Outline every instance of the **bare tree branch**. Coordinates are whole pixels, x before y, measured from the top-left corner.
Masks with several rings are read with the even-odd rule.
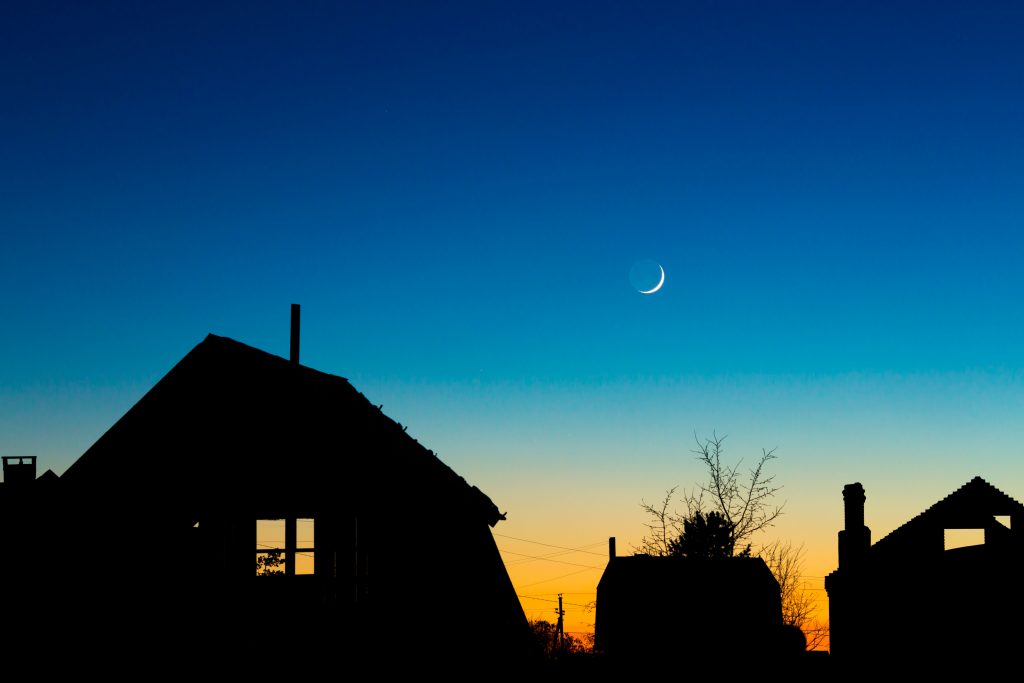
[[[650,517],[651,521],[645,525],[650,533],[641,540],[641,545],[635,549],[640,553],[657,556],[664,556],[669,554],[669,543],[680,536],[683,528],[683,517],[677,513],[670,511],[671,501],[678,487],[678,485],[666,491],[665,498],[658,504],[649,504],[642,500],[641,507]]]
[[[645,525],[650,533],[641,540],[638,552],[658,556],[670,555],[679,549],[686,522],[714,513],[724,518],[731,533],[729,554],[749,554],[753,537],[770,528],[782,513],[785,503],[774,505],[773,500],[782,487],[774,483],[775,475],[767,472],[770,462],[776,458],[776,449],[762,449],[760,457],[748,471],[741,470],[742,460],[731,466],[724,461],[723,443],[726,437],[713,432],[712,437],[701,440],[695,432],[696,448],[692,451],[707,471],[707,481],[682,491],[680,499],[685,510],[684,515],[672,510],[672,500],[679,487],[670,488],[659,504],[640,503],[651,521]],[[817,607],[813,592],[806,587],[802,573],[804,548],[787,542],[775,541],[762,546],[755,554],[763,559],[779,583],[784,623],[801,629],[806,637],[808,649],[814,649],[824,644],[828,636],[828,624],[815,619]]]
[[[783,623],[800,629],[805,635],[808,650],[815,649],[823,644],[828,634],[828,624],[816,620],[817,605],[812,591],[807,588],[803,573],[804,549],[803,545],[795,546],[788,542],[776,541],[760,548],[757,555],[764,560],[779,583],[782,606]]]
[[[768,450],[762,449],[762,455],[750,471],[747,479],[741,480],[742,459],[734,465],[723,464],[723,443],[726,436],[719,437],[714,432],[712,437],[702,440],[695,434],[697,446],[693,451],[708,471],[708,482],[698,485],[696,494],[690,492],[685,495],[689,515],[702,510],[703,495],[707,494],[713,501],[713,510],[725,517],[732,527],[734,546],[741,547],[749,542],[752,536],[770,527],[782,512],[784,505],[771,505],[770,501],[782,487],[774,485],[774,475],[766,475],[765,466],[775,458],[775,449]]]

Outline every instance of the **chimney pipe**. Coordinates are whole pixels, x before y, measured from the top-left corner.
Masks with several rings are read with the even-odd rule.
[[[839,531],[838,540],[839,570],[847,569],[855,571],[865,563],[871,543],[871,534],[870,529],[864,525],[864,512],[866,496],[863,486],[859,483],[845,485],[843,490],[845,521],[845,529]]]
[[[864,525],[864,506],[866,498],[865,492],[863,486],[858,481],[858,483],[844,485],[843,491],[845,520],[845,528],[848,530],[860,530]]]
[[[608,542],[609,552],[609,561],[615,559],[616,555],[616,537],[610,537]]]
[[[291,304],[290,359],[291,363],[299,364],[300,328],[300,304]]]

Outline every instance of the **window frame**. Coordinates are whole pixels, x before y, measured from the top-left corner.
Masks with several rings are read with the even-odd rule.
[[[256,548],[255,552],[257,556],[278,553],[284,558],[284,572],[267,572],[255,574],[257,577],[270,576],[316,576],[316,540],[315,536],[316,522],[315,517],[311,516],[302,517],[294,516],[286,517],[255,517],[256,526],[254,530]],[[270,546],[260,543],[259,522],[275,522],[284,521],[284,546]],[[299,520],[309,520],[313,525],[313,541],[310,547],[297,547],[297,532]],[[311,558],[312,572],[296,573],[296,559],[298,554],[308,554]]]

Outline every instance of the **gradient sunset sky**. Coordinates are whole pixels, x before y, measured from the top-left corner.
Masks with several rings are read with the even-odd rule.
[[[287,356],[289,303],[303,304],[302,362],[344,377],[509,514],[494,531],[530,617],[553,617],[554,593],[567,592],[569,629],[583,631],[610,535],[627,554],[645,532],[639,503],[704,476],[691,452],[695,435],[726,434],[726,456],[750,460],[771,447],[786,514],[765,538],[804,543],[812,588],[835,566],[843,484],[862,481],[875,540],[978,474],[1020,501],[1024,496],[1024,268],[1024,5],[933,1],[916,3],[663,2],[4,3],[0,23],[0,454],[38,456],[42,467],[61,473],[209,331]],[[630,285],[630,268],[644,258],[663,265],[665,287],[646,297]],[[565,554],[536,542],[591,552]]]

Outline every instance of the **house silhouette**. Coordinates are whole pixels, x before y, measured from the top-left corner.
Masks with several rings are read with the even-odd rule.
[[[249,646],[279,656],[284,643],[310,657],[345,654],[348,662],[380,662],[389,651],[437,661],[529,657],[533,646],[527,622],[489,528],[506,518],[488,497],[457,474],[342,378],[299,365],[294,345],[292,362],[221,336],[208,335],[58,478],[51,471],[36,480],[34,458],[4,458],[5,482],[0,489],[0,561],[8,622],[43,632],[57,644],[116,635],[123,642],[219,643],[225,633],[244,633]],[[276,574],[256,575],[253,559],[280,559]],[[102,637],[95,631],[96,616],[103,615]]]
[[[829,601],[831,653],[837,658],[851,663],[898,659],[920,661],[988,661],[1016,657],[1020,631],[1018,620],[1024,607],[1024,584],[1020,576],[1024,539],[1024,506],[981,478],[976,477],[872,545],[864,517],[866,494],[860,483],[846,485],[843,490],[845,506],[845,529],[839,532],[839,567],[824,579]]]
[[[612,538],[609,561],[597,588],[595,648],[611,657],[613,662],[625,666],[638,664],[675,669],[676,663],[685,662],[688,671],[698,671],[728,662],[770,658],[802,651],[803,644],[794,644],[794,638],[802,639],[799,633],[783,626],[779,585],[764,560],[752,557],[701,558],[653,556],[647,555],[617,556]],[[671,657],[666,660],[660,659],[658,652]]]

